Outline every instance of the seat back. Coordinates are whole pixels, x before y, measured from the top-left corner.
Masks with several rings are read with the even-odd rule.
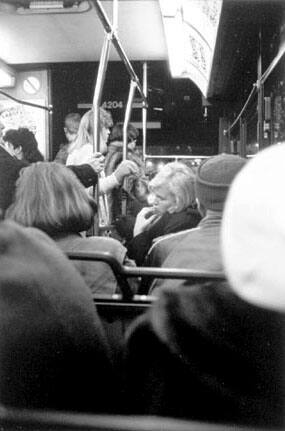
[[[101,261],[107,263],[113,271],[121,290],[121,294],[107,295],[102,295],[94,294],[93,299],[106,330],[114,350],[119,352],[126,331],[134,319],[140,315],[146,312],[156,298],[149,295],[135,295],[130,286],[128,279],[134,277],[141,279],[145,277],[172,279],[186,279],[193,284],[214,280],[224,280],[224,274],[217,272],[201,271],[185,269],[169,268],[143,267],[130,267],[122,264],[112,255],[108,252],[70,252],[66,255],[72,260],[95,261]]]
[[[45,411],[21,410],[12,409],[2,406],[0,408],[0,429],[4,431],[67,431],[162,431],[253,431],[262,431],[261,429],[253,428],[242,428],[235,426],[230,426],[189,421],[157,417],[129,416],[95,415],[63,413]]]

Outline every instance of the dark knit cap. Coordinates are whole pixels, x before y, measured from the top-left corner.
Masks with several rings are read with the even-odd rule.
[[[217,211],[222,211],[230,185],[236,175],[246,163],[246,159],[236,155],[225,154],[221,154],[205,160],[198,168],[195,181],[196,195],[200,203],[207,209]]]

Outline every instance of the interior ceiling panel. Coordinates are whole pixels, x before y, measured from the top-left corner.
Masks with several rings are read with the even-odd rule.
[[[34,14],[0,13],[0,58],[12,65],[26,63],[74,62],[87,61],[99,61],[104,33],[103,27],[97,16],[93,6],[90,11],[81,13],[51,14]],[[163,31],[161,15],[158,0],[125,0],[119,2],[119,14],[118,18],[119,26],[118,36],[130,60],[162,60],[167,58],[167,54]],[[112,17],[112,1],[102,1],[108,17]],[[119,60],[116,52],[112,49],[110,55],[110,60]]]
[[[242,98],[246,97],[251,89],[253,84],[257,81],[257,63],[260,51],[262,56],[262,67],[263,73],[277,53],[279,47],[281,26],[285,18],[284,10],[285,4],[284,0],[224,0],[224,2],[214,59],[211,77],[210,92],[211,97],[234,99],[237,94]]]
[[[259,34],[261,30],[264,70],[276,54],[281,21],[284,17],[285,0],[224,0],[211,77],[209,98],[234,99],[237,94],[243,99],[248,95],[248,91],[257,78],[257,61],[259,46]],[[62,13],[45,15],[5,13],[1,6],[6,2],[0,0],[0,58],[10,65],[27,64],[99,61],[104,33],[103,27],[93,6],[88,12],[78,13]],[[161,13],[158,0],[119,0],[119,29],[118,34],[123,47],[130,60],[168,60]],[[112,18],[112,0],[102,0],[102,4],[109,18]],[[119,59],[113,47],[110,54],[110,61]],[[24,3],[28,0],[5,0],[14,5],[20,1]]]

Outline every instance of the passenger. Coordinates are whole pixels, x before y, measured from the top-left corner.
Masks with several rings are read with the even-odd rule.
[[[106,175],[110,175],[115,170],[118,165],[122,160],[123,148],[123,123],[116,123],[113,128],[110,135],[108,147],[105,160],[105,171]],[[139,131],[131,124],[129,124],[127,130],[127,141],[128,145],[127,152],[127,158],[134,161],[144,173],[144,166],[143,162],[141,158],[136,151],[136,142],[139,135]]]
[[[36,229],[22,227],[11,221],[1,221],[0,226],[0,241],[1,245],[0,256],[0,337],[1,341],[0,358],[0,374],[1,382],[0,401],[2,406],[31,409],[97,412],[114,412],[118,401],[116,381],[111,365],[108,344],[89,290],[81,277],[61,251],[48,236]]]
[[[79,127],[81,119],[81,118],[80,114],[76,113],[69,113],[65,116],[64,123],[64,131],[66,138],[67,142],[61,144],[59,150],[56,155],[54,159],[54,161],[65,165],[66,163],[67,158],[69,154],[69,151],[73,143],[77,137]]]
[[[2,139],[3,125],[0,120],[0,207],[3,213],[11,203],[13,199],[15,188],[15,184],[21,170],[23,168],[29,165],[25,160],[20,160],[15,157],[13,146],[5,146]],[[88,160],[86,164],[79,166],[68,166],[76,175],[86,188],[96,184],[98,178],[97,174],[102,170],[103,166],[100,158],[93,156]]]
[[[93,111],[89,110],[82,117],[79,128],[77,137],[73,144],[66,162],[67,165],[76,165],[84,163],[93,155]],[[101,178],[99,183],[100,191],[103,193],[107,193],[115,187],[118,187],[123,181],[126,176],[137,173],[137,166],[131,161],[123,161],[117,168],[113,174],[105,178]],[[107,143],[110,131],[113,124],[111,114],[102,108],[100,108],[100,139],[99,152],[104,155],[107,153]]]
[[[115,239],[103,237],[84,237],[81,233],[89,229],[93,222],[93,218],[96,211],[95,201],[90,197],[72,172],[65,167],[55,162],[43,162],[31,165],[22,171],[16,185],[15,201],[6,212],[6,218],[12,219],[25,226],[37,227],[53,238],[61,249],[66,252],[90,251],[109,252],[122,264],[134,264],[127,258],[125,247]],[[75,264],[93,293],[113,294],[119,290],[116,279],[108,264],[101,262],[76,261]]]
[[[134,219],[137,214],[142,208],[140,190],[146,184],[145,169],[143,161],[136,148],[136,143],[140,132],[130,123],[127,128],[127,159],[132,161],[137,165],[138,170],[135,176],[130,175],[127,181],[123,184],[123,188],[114,188],[108,197],[112,223],[117,222],[122,214],[122,200],[125,199],[126,203],[126,207],[125,212],[128,217],[127,221],[129,225]],[[105,159],[105,175],[111,175],[122,161],[123,157],[123,123],[116,123],[114,126],[110,135],[108,148]]]
[[[209,422],[247,425],[264,429],[285,429],[284,383],[285,277],[284,263],[285,241],[284,203],[283,192],[285,177],[284,168],[285,144],[262,151],[241,170],[234,179],[226,201],[222,224],[222,248],[225,268],[230,282],[211,282],[194,285],[185,280],[178,290],[175,282],[167,283],[157,292],[158,297],[149,311],[135,322],[128,332],[126,347],[126,362],[128,402],[131,414],[144,414],[174,416]],[[196,190],[209,199],[209,188],[212,188],[213,174],[207,176],[202,166],[198,172],[199,180],[204,179],[203,190],[199,184]],[[217,204],[227,192],[219,180],[220,188],[219,201],[217,190],[213,197]],[[236,166],[229,156],[232,164],[231,175],[243,164],[236,158]]]
[[[12,150],[14,154],[17,159],[27,161],[25,162],[32,163],[45,160],[43,156],[38,149],[38,144],[36,139],[34,133],[27,128],[20,128],[16,129],[10,129],[6,131],[3,137],[3,141],[5,146],[12,145]]]
[[[226,273],[235,292],[245,300],[261,307],[270,308],[284,312],[285,308],[285,267],[284,263],[285,241],[285,200],[284,195],[285,173],[284,168],[285,144],[272,146],[260,152],[252,159],[236,178],[230,191],[226,205],[222,229],[222,241]]]
[[[196,208],[194,183],[195,175],[193,171],[183,163],[179,162],[172,162],[165,165],[149,183],[149,189],[153,196],[153,206],[143,208],[137,217],[134,229],[134,237],[127,245],[129,256],[136,260],[137,265],[143,265],[147,253],[155,239],[163,235],[195,227],[199,222],[201,218]]]
[[[82,116],[78,130],[77,136],[70,149],[66,164],[78,164],[90,156],[93,152],[94,119],[93,110],[91,109]],[[99,109],[99,121],[100,133],[99,152],[104,155],[107,151],[107,143],[109,136],[111,127],[113,126],[113,122],[111,114],[107,111],[101,107]]]
[[[173,234],[156,242],[150,253],[150,266],[160,266],[168,268],[178,268],[191,269],[205,271],[215,271],[222,272],[223,268],[220,243],[220,234],[223,209],[226,197],[230,186],[235,176],[246,163],[246,159],[240,157],[235,155],[221,154],[210,158],[205,161],[199,166],[196,174],[195,185],[198,208],[203,218],[197,227],[193,229]],[[170,281],[161,279],[155,281],[152,286],[152,294],[154,288],[169,285]],[[183,285],[183,280],[171,280],[171,285],[178,287]]]
[[[249,304],[238,297],[226,283],[211,282],[197,285],[187,281],[178,289],[170,283],[166,287],[159,290],[157,298],[146,315],[142,315],[128,330],[126,345],[127,401],[131,414],[138,415],[142,414],[186,418],[197,421],[258,426],[268,429],[284,429],[284,332],[285,326],[284,315]],[[271,288],[270,281],[266,287]]]

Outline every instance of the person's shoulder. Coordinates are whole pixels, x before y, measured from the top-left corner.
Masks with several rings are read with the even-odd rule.
[[[114,248],[126,250],[126,249],[117,239],[109,237],[99,236],[89,236],[91,237],[83,238],[90,246],[90,247],[96,245],[96,246],[101,249],[97,251],[105,252],[103,251],[108,251],[108,249]]]
[[[3,161],[9,161],[14,162],[15,165],[17,162],[17,160],[10,155],[0,144],[0,160],[3,164]]]
[[[153,242],[152,249],[153,247],[166,248],[172,248],[174,243],[181,241],[190,234],[199,229],[199,227],[195,227],[197,228],[193,228],[180,231],[175,233],[171,233],[166,235],[161,236],[155,239],[154,244]]]
[[[94,251],[102,253],[109,253],[120,261],[124,260],[127,251],[125,247],[116,239],[110,237],[98,236],[90,236],[92,237],[82,238],[82,241],[85,241],[83,246],[85,251]]]
[[[3,168],[1,167],[6,168],[5,171],[12,169],[17,169],[15,170],[21,169],[29,165],[29,163],[23,160],[20,160],[11,156],[0,144],[0,160],[1,168],[0,172]]]

